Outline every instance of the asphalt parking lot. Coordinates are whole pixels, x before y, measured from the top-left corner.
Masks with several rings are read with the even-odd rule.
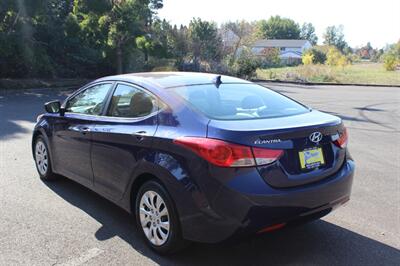
[[[50,183],[44,183],[38,178],[30,150],[31,132],[38,114],[42,112],[44,101],[64,98],[70,91],[42,89],[22,91],[0,91],[0,265],[135,265],[160,264],[165,265],[188,264],[228,265],[276,264],[363,265],[400,265],[400,257],[400,88],[341,86],[302,86],[279,84],[270,84],[274,89],[314,108],[335,114],[342,118],[349,130],[350,138],[349,147],[357,165],[352,197],[348,205],[320,220],[306,225],[266,234],[238,242],[213,245],[195,244],[181,253],[168,257],[160,257],[147,248],[141,240],[131,217],[122,210],[85,188],[69,180]]]

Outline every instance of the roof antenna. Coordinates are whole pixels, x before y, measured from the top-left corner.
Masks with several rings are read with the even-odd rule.
[[[219,87],[222,83],[221,79],[221,75],[217,75],[213,80],[213,82],[218,89]]]

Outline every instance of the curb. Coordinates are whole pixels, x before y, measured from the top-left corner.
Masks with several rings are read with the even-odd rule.
[[[379,84],[364,84],[344,83],[334,83],[314,82],[301,82],[293,81],[273,80],[253,79],[250,81],[255,82],[269,82],[267,83],[290,84],[302,85],[313,86],[323,85],[332,86],[351,86],[370,87],[391,87],[400,88],[400,83],[399,85]]]
[[[38,87],[20,88],[8,88],[0,87],[0,92],[6,92],[4,93],[23,91],[27,91],[46,90],[61,90],[59,91],[68,90],[75,90],[79,88],[81,86],[55,86],[53,87]]]
[[[51,80],[41,79],[26,79],[28,80],[20,79],[11,79],[5,78],[0,80],[0,90],[3,91],[14,90],[47,89],[51,89],[78,88],[85,84],[89,82],[89,79],[55,79]]]

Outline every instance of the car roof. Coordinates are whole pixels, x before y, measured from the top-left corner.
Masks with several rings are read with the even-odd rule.
[[[125,81],[134,83],[144,87],[156,87],[160,89],[164,89],[174,87],[202,84],[212,84],[217,76],[221,76],[222,83],[251,83],[245,80],[233,77],[223,75],[206,73],[192,72],[144,72],[142,73],[134,73],[111,76],[104,77],[96,80],[95,82],[111,80]]]

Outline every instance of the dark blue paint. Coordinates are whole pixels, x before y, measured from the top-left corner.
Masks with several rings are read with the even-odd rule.
[[[103,116],[92,116],[66,113],[65,115],[53,114],[44,114],[37,123],[34,134],[43,134],[50,148],[53,171],[75,180],[97,192],[132,213],[132,200],[137,178],[153,176],[162,182],[174,200],[179,214],[184,238],[204,242],[217,242],[243,232],[255,232],[269,225],[284,222],[290,222],[306,215],[326,214],[333,208],[350,197],[354,168],[354,164],[346,149],[340,149],[332,143],[333,136],[344,130],[340,118],[313,110],[304,114],[286,117],[255,120],[225,121],[211,120],[187,107],[183,101],[168,91],[165,87],[193,84],[209,83],[214,76],[205,74],[161,73],[145,73],[147,74],[126,75],[103,78],[89,84],[106,81],[133,83],[149,91],[159,98],[166,106],[152,116],[141,119],[119,119]],[[174,139],[182,136],[191,136],[215,138],[245,145],[286,150],[284,156],[276,162],[267,166],[247,168],[222,168],[210,164],[190,151],[173,143]],[[297,151],[314,146],[308,139],[309,134],[317,130],[325,134],[321,143],[326,154],[326,165],[314,170],[300,170]],[[280,143],[254,145],[257,139],[265,140],[278,138]],[[240,82],[248,82],[237,79],[223,76],[221,81]],[[85,127],[89,132],[82,132]],[[146,134],[136,134],[140,131]]]

